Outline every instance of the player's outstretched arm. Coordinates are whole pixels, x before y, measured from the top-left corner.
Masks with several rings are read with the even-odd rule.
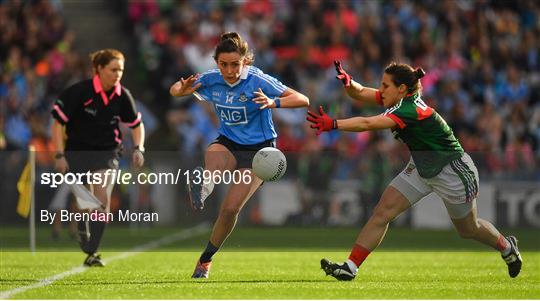
[[[306,120],[312,123],[310,127],[317,130],[316,134],[319,135],[323,132],[328,131],[336,130],[357,132],[373,130],[379,130],[396,127],[397,125],[396,121],[386,116],[380,115],[368,117],[356,117],[338,120],[332,118],[326,114],[320,105],[318,114],[308,110],[307,116]]]
[[[386,116],[380,115],[375,116],[365,117],[352,117],[352,118],[336,120],[336,129],[343,131],[362,132],[360,131],[379,130],[397,127],[397,123],[392,119]]]
[[[379,95],[377,89],[366,87],[355,81],[353,79],[343,68],[341,62],[336,60],[334,63],[337,73],[336,78],[342,81],[347,94],[352,98],[356,100],[371,103],[380,103]]]
[[[285,90],[279,98],[281,102],[280,107],[285,108],[294,108],[305,107],[309,106],[309,98],[303,94],[293,89],[289,88]]]
[[[267,97],[260,88],[254,92],[256,97],[252,100],[261,105],[260,109],[271,108],[292,108],[305,107],[309,106],[309,98],[301,93],[289,88],[282,93],[279,98],[272,99]]]
[[[196,91],[201,85],[201,83],[197,83],[195,86],[193,85],[199,77],[199,73],[195,75],[190,75],[187,79],[181,78],[170,87],[170,94],[175,97],[180,97],[189,95]]]

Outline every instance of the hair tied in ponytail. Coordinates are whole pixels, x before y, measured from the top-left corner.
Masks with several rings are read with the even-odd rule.
[[[231,40],[236,41],[240,41],[241,39],[240,35],[238,33],[234,32],[228,32],[223,34],[222,34],[220,38],[220,42],[222,42],[230,39]]]

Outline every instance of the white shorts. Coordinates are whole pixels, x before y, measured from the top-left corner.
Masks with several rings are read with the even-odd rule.
[[[439,174],[432,178],[424,178],[420,176],[413,161],[412,157],[404,170],[394,178],[390,184],[403,194],[409,201],[413,205],[431,192],[435,192],[443,201],[451,218],[456,219],[462,218],[466,216],[476,204],[476,200],[478,193],[478,182],[479,184],[478,172],[472,160],[469,155],[465,153],[462,157],[451,162],[444,167]]]

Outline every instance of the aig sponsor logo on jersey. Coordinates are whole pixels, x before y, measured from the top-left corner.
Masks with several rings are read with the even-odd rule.
[[[216,104],[216,110],[220,118],[224,123],[228,125],[232,125],[247,124],[248,122],[246,108],[244,107],[227,106]]]

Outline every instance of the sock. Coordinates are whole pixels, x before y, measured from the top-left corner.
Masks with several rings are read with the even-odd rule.
[[[88,241],[87,247],[84,251],[88,254],[92,254],[96,253],[99,246],[100,241],[101,243],[101,238],[105,229],[106,222],[102,222],[96,221],[94,222],[90,222],[90,241]]]
[[[371,252],[367,249],[358,244],[355,244],[350,254],[348,260],[349,258],[348,263],[349,261],[352,263],[357,267],[359,267]]]
[[[79,221],[77,224],[78,240],[80,247],[83,252],[87,253],[88,245],[89,239],[90,241],[90,235],[89,222],[87,221]]]
[[[511,251],[511,245],[509,241],[502,235],[500,233],[497,243],[496,248],[501,252],[502,256],[507,256]]]
[[[219,249],[220,248],[215,246],[209,241],[206,247],[199,260],[202,263],[206,263],[212,261],[212,257]]]
[[[348,259],[345,263],[346,263],[353,274],[354,275],[356,275],[358,270],[358,268],[354,262],[352,260]]]

